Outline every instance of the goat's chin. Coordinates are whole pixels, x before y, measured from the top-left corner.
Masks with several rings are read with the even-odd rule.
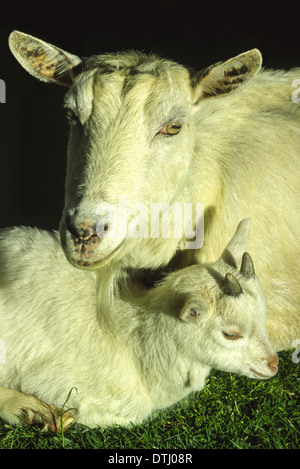
[[[119,250],[119,248],[117,248],[109,254],[107,256],[103,258],[87,259],[83,257],[75,257],[71,256],[66,253],[66,256],[69,262],[75,267],[80,269],[89,270],[94,270],[99,269],[103,267],[109,263],[118,254]]]
[[[248,377],[249,378],[259,380],[267,380],[272,378],[276,375],[277,371],[272,371],[264,369],[260,369],[259,371],[253,368],[249,368],[251,369],[247,369],[247,371],[241,372],[241,374]]]
[[[251,368],[248,375],[249,377],[255,379],[266,380],[272,378],[276,375],[277,371],[277,370],[273,372],[272,371],[268,372],[264,371],[258,371]]]

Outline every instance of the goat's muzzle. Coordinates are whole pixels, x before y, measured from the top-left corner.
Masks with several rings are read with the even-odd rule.
[[[90,220],[85,222],[75,223],[74,219],[68,215],[61,222],[60,232],[62,245],[68,260],[77,267],[84,268],[95,268],[100,267],[115,255],[119,249],[120,241],[106,243],[104,239],[109,230],[109,222],[106,220],[102,223],[98,221],[97,224]]]

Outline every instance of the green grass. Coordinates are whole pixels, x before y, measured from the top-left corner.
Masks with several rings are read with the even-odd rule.
[[[217,371],[213,371],[203,392],[194,394],[171,409],[156,414],[142,425],[129,428],[117,427],[93,430],[83,427],[75,427],[68,430],[64,436],[45,433],[36,428],[20,425],[16,427],[8,425],[4,422],[0,422],[0,449],[105,449],[230,449],[296,449],[300,447],[300,364],[295,364],[291,359],[291,351],[280,353],[280,368],[276,377],[268,381],[258,381]]]

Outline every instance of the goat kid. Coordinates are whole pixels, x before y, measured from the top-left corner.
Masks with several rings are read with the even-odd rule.
[[[6,361],[0,365],[0,416],[12,424],[17,424],[20,418],[29,423],[39,422],[44,428],[53,431],[61,431],[60,409],[70,389],[76,387],[68,403],[73,410],[63,415],[63,427],[66,428],[75,421],[90,426],[137,423],[148,417],[154,410],[170,406],[194,391],[202,390],[211,368],[237,373],[256,379],[268,379],[277,372],[278,358],[268,338],[265,327],[266,309],[265,299],[250,256],[245,251],[250,231],[250,219],[245,219],[240,224],[219,260],[211,264],[191,266],[171,273],[153,289],[129,288],[122,298],[116,299],[112,313],[113,328],[106,329],[98,317],[95,272],[75,269],[67,262],[59,241],[58,233],[50,233],[31,228],[16,228],[2,231],[0,238],[0,310],[1,338],[6,348]]]

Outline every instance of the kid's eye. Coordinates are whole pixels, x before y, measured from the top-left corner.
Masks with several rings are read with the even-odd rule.
[[[239,334],[229,334],[223,331],[222,333],[224,337],[228,340],[237,340],[242,338],[243,337]]]

